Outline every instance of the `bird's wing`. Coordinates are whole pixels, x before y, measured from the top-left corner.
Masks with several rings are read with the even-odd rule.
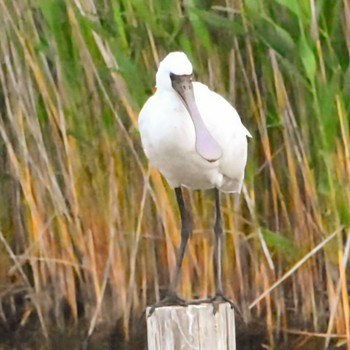
[[[242,123],[240,117],[234,107],[224,98],[218,94],[212,91],[205,85],[196,82],[194,85],[195,96],[200,112],[205,123],[212,135],[222,148],[223,155],[219,162],[220,171],[226,178],[242,183],[247,159],[247,137],[253,137]]]
[[[247,137],[252,138],[252,135],[242,123],[240,117],[237,112],[235,108],[223,97],[217,93],[211,90],[205,85],[198,82],[194,82],[193,84],[197,103],[201,112],[206,115],[215,115],[214,119],[218,122],[215,124],[220,124],[219,119],[221,123],[223,119],[229,124],[234,123],[236,129],[244,133]]]

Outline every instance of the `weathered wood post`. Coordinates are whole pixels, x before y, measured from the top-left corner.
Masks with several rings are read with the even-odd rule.
[[[235,318],[234,311],[228,303],[219,304],[218,309],[214,316],[212,304],[204,303],[198,305],[161,307],[156,309],[150,317],[147,316],[147,328],[148,350],[193,350],[197,349],[206,350],[236,350],[235,329]],[[150,308],[147,308],[147,315],[148,315]]]

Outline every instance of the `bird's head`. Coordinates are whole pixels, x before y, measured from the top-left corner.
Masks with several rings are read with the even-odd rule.
[[[196,102],[192,80],[193,76],[193,68],[191,63],[185,53],[181,52],[172,52],[165,57],[160,64],[156,76],[157,91],[174,91],[178,94],[186,108],[193,122],[196,134],[196,151],[201,157],[210,162],[213,162],[222,157],[222,151],[218,143],[211,135],[203,121]]]
[[[156,76],[156,85],[158,90],[173,90],[173,77],[192,77],[193,73],[193,68],[191,63],[186,54],[182,52],[171,52],[160,62]]]

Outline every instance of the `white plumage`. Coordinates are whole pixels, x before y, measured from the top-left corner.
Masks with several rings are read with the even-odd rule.
[[[223,97],[212,91],[205,85],[198,82],[191,82],[193,89],[195,103],[198,109],[197,120],[201,118],[205,127],[199,122],[197,128],[191,115],[196,114],[188,101],[190,98],[184,85],[184,94],[175,90],[172,77],[187,77],[192,75],[193,68],[186,55],[181,52],[174,52],[167,55],[160,65],[156,76],[157,88],[156,93],[148,99],[141,111],[139,117],[139,125],[143,148],[152,166],[158,168],[173,188],[184,186],[194,190],[216,188],[224,192],[241,192],[247,158],[247,137],[251,137],[250,133],[243,125],[237,112]],[[205,155],[212,151],[216,156],[210,157]],[[210,135],[205,134],[208,130]],[[215,140],[220,149],[215,144]]]

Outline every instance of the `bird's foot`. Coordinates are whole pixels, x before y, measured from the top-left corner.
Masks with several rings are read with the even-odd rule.
[[[187,306],[190,304],[176,294],[176,292],[168,292],[165,297],[153,305],[152,305],[148,314],[148,317],[150,317],[154,312],[156,308],[167,306],[177,306],[175,305],[182,306]]]
[[[196,304],[207,303],[211,303],[213,306],[213,310],[214,316],[218,310],[220,304],[223,303],[229,303],[232,309],[234,309],[239,316],[242,317],[241,311],[235,303],[223,294],[223,292],[216,292],[215,296],[204,299],[198,300],[195,302]]]

